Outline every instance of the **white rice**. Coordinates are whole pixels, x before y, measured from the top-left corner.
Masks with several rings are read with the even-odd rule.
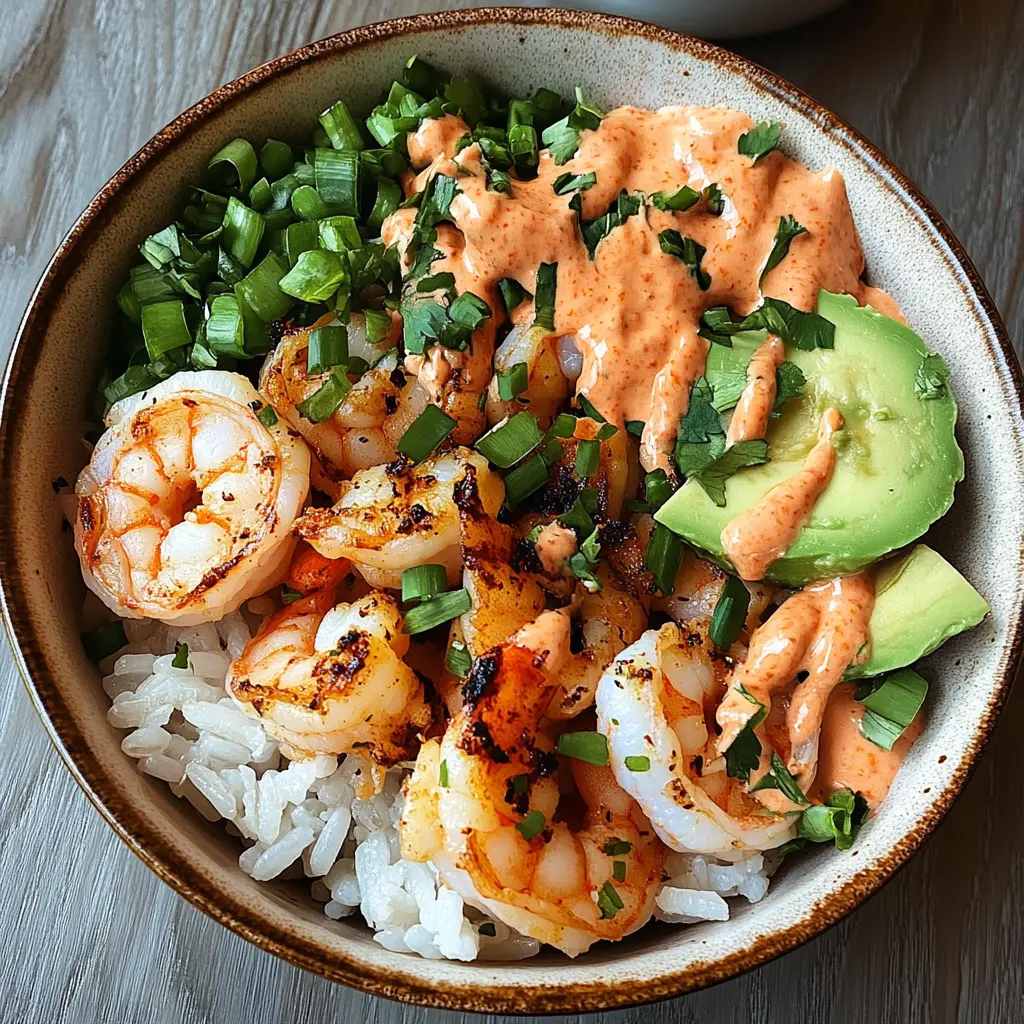
[[[389,770],[382,793],[360,800],[353,785],[366,763],[359,758],[322,755],[307,761],[288,761],[258,723],[244,714],[225,693],[225,678],[231,660],[240,654],[251,633],[242,614],[234,614],[217,623],[179,629],[150,621],[125,621],[129,645],[104,664],[103,688],[113,703],[106,716],[113,727],[129,731],[121,743],[123,752],[136,760],[139,771],[167,783],[174,795],[187,800],[210,821],[220,821],[245,844],[238,867],[257,881],[304,877],[311,879],[311,894],[331,920],[360,913],[374,933],[374,940],[389,950],[415,953],[427,958],[510,960],[536,955],[541,944],[483,915],[440,881],[433,865],[410,862],[400,857],[397,826],[401,811],[401,785],[409,767]],[[728,897],[741,895],[753,903],[765,896],[769,872],[759,854],[729,866],[701,856],[671,854],[666,863],[667,879],[656,899],[655,917],[671,923],[729,919]],[[189,668],[177,669],[171,665],[176,641],[189,645]]]

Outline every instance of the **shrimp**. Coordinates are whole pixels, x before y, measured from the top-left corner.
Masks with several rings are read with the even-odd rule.
[[[580,827],[571,827],[560,807],[559,763],[550,737],[538,727],[555,689],[551,676],[568,646],[569,623],[561,612],[545,612],[514,637],[477,660],[466,684],[466,703],[439,741],[424,744],[408,786],[399,831],[403,856],[418,861],[431,860],[445,882],[470,903],[519,931],[576,957],[598,940],[617,940],[643,926],[651,916],[665,853],[639,808],[607,778],[577,787],[584,804]]]
[[[394,599],[374,591],[352,603],[335,603],[334,587],[328,586],[296,601],[269,617],[228,670],[228,692],[246,713],[259,719],[289,758],[308,758],[319,753],[338,754],[360,751],[382,769],[412,757],[419,733],[430,725],[431,715],[420,679],[402,660],[409,649],[410,639],[401,632],[401,616]]]
[[[714,721],[714,710],[725,687],[726,660],[711,657],[706,620],[694,620],[681,629],[674,622],[644,633],[640,640],[619,655],[597,685],[598,730],[608,738],[610,762],[619,785],[636,800],[663,841],[675,851],[709,854],[729,861],[780,845],[796,834],[793,816],[772,813],[750,796],[741,781],[728,777],[722,758],[716,756],[710,726]]]
[[[490,515],[496,514],[504,498],[504,485],[482,456],[463,447],[436,454],[418,465],[405,460],[365,469],[340,485],[338,500],[332,509],[309,509],[297,523],[296,533],[327,558],[347,558],[372,587],[400,589],[402,570],[424,564],[441,564],[446,568],[450,585],[456,583],[461,567],[458,509],[452,497],[456,484],[473,468],[483,507]]]
[[[313,452],[311,471],[313,485],[333,498],[337,496],[340,482],[362,469],[395,460],[397,441],[427,404],[427,392],[400,369],[395,351],[381,355],[381,349],[366,342],[364,316],[353,312],[348,329],[349,354],[379,361],[354,382],[352,388],[329,418],[316,424],[300,412],[299,406],[323,386],[329,375],[307,373],[309,334],[305,331],[285,336],[267,357],[261,370],[259,389],[279,417],[302,435]],[[326,326],[321,320],[315,326]]]
[[[243,376],[223,371],[180,372],[150,389],[114,404],[107,417],[107,427],[77,482],[78,509],[74,538],[86,585],[116,614],[130,618],[152,618],[184,626],[217,620],[281,580],[293,549],[292,526],[302,509],[309,490],[309,455],[305,445],[280,422],[266,427],[257,417],[261,397]]]
[[[542,428],[547,428],[569,395],[569,383],[559,364],[558,353],[558,339],[538,327],[514,326],[494,354],[494,376],[489,387],[487,403],[487,419],[492,424],[523,409],[530,411],[538,420]],[[527,385],[524,393],[509,400],[502,400],[498,390],[498,374],[506,373],[516,364],[525,364],[527,368]]]

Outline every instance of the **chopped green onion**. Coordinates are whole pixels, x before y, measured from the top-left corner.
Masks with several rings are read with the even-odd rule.
[[[303,598],[302,592],[293,589],[286,586],[282,586],[281,593],[281,600],[284,605],[290,605]]]
[[[747,720],[725,752],[727,775],[745,782],[749,781],[750,772],[758,766],[762,749],[761,742],[754,731],[767,715],[768,707],[760,703],[741,683],[737,689],[745,699],[756,706],[756,710]]]
[[[861,825],[868,815],[868,806],[860,793],[855,793],[850,790],[839,790],[832,793],[822,805],[813,805],[807,808],[801,816],[798,828],[798,837],[815,842],[834,842],[837,849],[846,850],[851,848]]]
[[[109,403],[114,404],[121,400],[147,389],[160,381],[145,365],[133,365],[128,367],[122,375],[105,386],[103,390],[104,397]]]
[[[248,192],[256,179],[257,169],[257,157],[252,145],[246,140],[242,138],[237,138],[228,143],[212,157],[207,166],[209,170],[222,165],[230,165],[234,170],[238,180],[238,185],[241,191]]]
[[[341,404],[352,387],[346,376],[341,372],[336,370],[330,375],[322,386],[312,395],[297,406],[298,412],[312,423],[321,423],[330,418]]]
[[[859,727],[862,734],[873,743],[889,750],[914,720],[927,694],[928,682],[912,669],[907,668],[891,673],[880,685],[874,680],[866,686],[859,685],[855,699],[864,705],[865,709]]]
[[[457,422],[435,405],[428,405],[412,424],[407,429],[398,442],[396,448],[399,453],[405,455],[417,463],[422,462],[441,444],[456,427]]]
[[[352,116],[344,102],[340,100],[320,115],[319,120],[332,145],[335,150],[358,151],[364,149],[364,141],[358,124]]]
[[[550,331],[554,331],[555,321],[555,310],[557,279],[557,263],[543,263],[538,267],[534,301],[535,309],[535,315],[534,326],[538,326]]]
[[[510,278],[502,278],[498,283],[499,292],[506,309],[509,314],[523,301],[527,293],[518,282]]]
[[[593,518],[581,499],[577,498],[569,510],[559,516],[559,521],[565,526],[574,530],[579,538],[589,537],[593,533],[595,526]]]
[[[427,564],[403,570],[401,576],[401,591],[403,603],[428,599],[444,591],[447,585],[447,574],[444,566],[436,564]]]
[[[348,279],[348,264],[340,254],[320,249],[301,252],[295,265],[278,283],[281,291],[307,302],[323,302],[332,296]]]
[[[619,910],[623,909],[624,904],[620,896],[610,881],[606,881],[598,894],[597,903],[603,919],[609,919],[614,918]]]
[[[445,665],[446,669],[457,677],[463,678],[467,676],[472,666],[472,659],[465,644],[454,640],[446,653]]]
[[[750,594],[743,582],[734,576],[728,576],[722,591],[715,605],[708,635],[719,650],[728,650],[736,640],[746,619],[750,598]]]
[[[481,298],[470,292],[464,292],[458,296],[448,309],[448,316],[453,322],[472,331],[477,330],[491,318],[491,311],[489,305]]]
[[[523,411],[502,421],[475,442],[474,447],[492,463],[501,468],[508,468],[514,465],[535,449],[542,439],[542,435],[536,420],[529,412]]]
[[[580,440],[577,445],[577,452],[575,470],[577,477],[582,480],[587,479],[597,471],[599,465],[601,444],[599,440]]]
[[[653,193],[649,196],[649,202],[659,210],[682,212],[687,210],[694,206],[701,199],[701,193],[684,184],[677,192],[671,193],[660,191]]]
[[[606,737],[602,733],[578,731],[562,733],[559,737],[557,743],[557,750],[559,754],[600,766],[608,764],[608,745]]]
[[[645,755],[631,755],[624,758],[625,767],[632,772],[648,772],[651,766],[649,757]]]
[[[290,201],[293,210],[300,219],[308,221],[318,220],[330,216],[331,211],[314,187],[306,185],[301,185],[292,192]]]
[[[171,663],[173,668],[187,670],[189,667],[189,648],[187,644],[179,642],[175,642],[174,655]]]
[[[403,74],[403,79],[407,87],[415,92],[425,96],[435,96],[442,81],[441,76],[435,68],[420,57],[413,55],[406,62]]]
[[[600,442],[608,441],[617,433],[618,429],[614,424],[608,423],[604,423],[599,430],[596,439]]]
[[[520,822],[515,826],[524,840],[529,841],[540,833],[546,827],[546,820],[544,815],[540,811],[534,810],[530,810]]]
[[[379,231],[385,219],[397,209],[403,198],[402,190],[397,182],[389,178],[378,178],[376,198],[371,211],[367,219],[367,225],[372,230]]]
[[[577,401],[587,417],[601,423],[605,423],[606,419],[596,408],[590,401],[586,395],[581,393],[577,397]]]
[[[404,614],[403,633],[411,635],[427,631],[468,612],[472,606],[470,595],[464,588],[439,594],[423,602]]]
[[[631,842],[614,838],[605,843],[602,851],[609,856],[619,856],[628,855],[632,849]]]
[[[526,391],[528,386],[528,363],[521,362],[512,365],[509,369],[500,372],[497,377],[497,384],[499,396],[502,400],[509,401]]]
[[[360,235],[355,219],[346,215],[337,215],[324,218],[318,222],[319,240],[322,248],[335,252],[344,252],[358,250],[363,246],[363,241]]]
[[[82,633],[81,638],[88,658],[97,663],[108,657],[128,644],[122,620],[116,619],[93,629]]]
[[[624,882],[626,878],[626,872],[627,866],[625,861],[613,861],[613,880],[619,882]]]
[[[540,455],[535,455],[521,464],[505,477],[506,503],[510,509],[514,509],[533,493],[545,486],[548,480],[548,466],[544,458]]]
[[[307,376],[316,376],[327,372],[333,368],[347,363],[349,358],[347,330],[343,325],[331,325],[313,329],[308,335]]]
[[[444,759],[440,762],[439,769],[439,785],[444,788],[449,788],[449,779],[448,768],[446,759]]]
[[[550,431],[555,437],[566,439],[573,437],[576,425],[576,418],[566,412],[558,415],[551,426]]]
[[[626,431],[637,438],[642,438],[645,425],[644,421],[636,420],[626,420]]]
[[[283,253],[287,259],[290,268],[294,267],[301,253],[317,248],[319,244],[319,225],[315,222],[299,222],[287,226],[284,230],[283,237]]]
[[[777,753],[773,749],[770,761],[772,769],[762,777],[749,791],[753,793],[761,790],[776,789],[792,802],[800,806],[806,806],[809,801],[794,779]]]
[[[662,523],[657,523],[652,533],[644,553],[644,566],[652,575],[658,587],[665,596],[671,595],[674,591],[675,578],[682,560],[683,547],[681,538]]]
[[[792,240],[801,235],[807,233],[807,228],[798,223],[792,215],[783,215],[780,220],[774,239],[773,247],[761,273],[758,284],[762,284],[765,278],[788,254]]]
[[[210,314],[206,324],[206,341],[212,352],[218,355],[239,358],[245,358],[244,331],[244,322],[238,299],[234,294],[226,294],[215,297],[210,304]]]
[[[359,182],[360,160],[357,152],[331,150],[316,148],[313,163],[316,189],[325,202],[337,204],[340,213],[355,217],[359,216]]]
[[[273,252],[269,252],[259,264],[237,284],[237,289],[242,295],[248,305],[261,320],[268,323],[284,316],[294,306],[294,299],[281,290],[280,282],[289,272],[283,261]]]
[[[251,208],[258,212],[262,213],[270,207],[272,200],[272,191],[268,181],[265,177],[258,180],[252,187],[249,193],[249,204]]]
[[[267,178],[271,180],[276,180],[288,173],[294,161],[294,157],[290,146],[278,140],[270,139],[265,143],[260,152],[259,157],[260,164]]]
[[[519,795],[526,792],[529,789],[530,777],[528,773],[523,773],[513,777],[510,781],[510,786],[511,790],[514,795]]]
[[[265,224],[263,217],[234,197],[230,197],[224,212],[222,241],[228,253],[240,264],[246,268],[250,267],[254,259],[264,232]]]
[[[278,423],[278,417],[273,407],[269,405],[263,405],[262,407],[253,410],[257,413],[257,420],[265,427],[270,428],[274,426]],[[260,403],[251,403],[257,405]]]
[[[142,332],[148,354],[151,360],[155,360],[162,354],[191,344],[193,339],[185,318],[184,305],[180,299],[147,304],[141,308]]]

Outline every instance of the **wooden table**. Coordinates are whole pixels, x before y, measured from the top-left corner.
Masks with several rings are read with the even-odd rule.
[[[0,1021],[262,1024],[347,1022],[450,1023],[468,1016],[405,1007],[348,991],[272,958],[212,922],[166,887],[120,844],[83,797],[51,748],[4,648],[0,663]],[[439,6],[431,0],[276,0],[22,0],[5,4],[0,49],[0,304],[4,352],[39,273],[65,231],[98,188],[157,128],[218,85],[276,54],[354,25]],[[773,964],[709,991],[651,1008],[609,1015],[608,1021],[1010,1022],[1024,1020],[1024,823],[1019,786],[1024,692],[1010,700],[990,748],[959,802],[922,852],[873,900],[826,934]],[[801,29],[739,44],[735,48],[791,79],[879,143],[947,216],[993,292],[1014,336],[1024,334],[1024,134],[1024,7],[1011,0],[862,0]]]

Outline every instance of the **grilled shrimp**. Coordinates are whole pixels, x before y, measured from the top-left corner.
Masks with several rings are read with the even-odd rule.
[[[551,676],[568,647],[569,622],[560,612],[545,612],[510,640],[477,659],[466,685],[467,702],[440,740],[423,745],[410,783],[399,829],[403,855],[414,860],[431,860],[446,883],[472,904],[519,931],[576,957],[598,940],[617,940],[642,926],[651,916],[665,853],[634,801],[615,786],[611,777],[576,784],[585,804],[579,828],[571,827],[559,808],[558,758],[552,753],[553,740],[538,728],[555,688]]]
[[[494,353],[494,376],[488,389],[487,418],[492,424],[525,408],[536,416],[542,427],[546,429],[569,395],[569,383],[559,364],[557,339],[540,328],[515,325]],[[519,363],[527,366],[527,385],[524,393],[510,400],[503,400],[499,395],[497,377]]]
[[[309,509],[298,522],[295,532],[328,558],[347,558],[372,587],[400,589],[402,570],[427,563],[445,565],[450,585],[457,581],[461,567],[458,511],[452,496],[455,486],[472,466],[483,506],[490,515],[496,513],[504,497],[503,484],[481,455],[462,447],[434,455],[418,465],[403,461],[365,469],[340,485],[338,500],[332,509]]]
[[[664,842],[677,851],[707,854],[729,860],[780,845],[796,833],[793,817],[769,812],[747,793],[743,783],[728,776],[722,759],[716,756],[709,724],[714,723],[714,712],[725,687],[726,662],[710,658],[711,645],[706,633],[707,620],[694,620],[682,629],[673,623],[647,633],[620,655],[599,682],[597,693],[598,729],[608,738],[610,763],[620,786],[636,800]]]
[[[409,638],[402,633],[400,613],[392,597],[375,591],[351,603],[336,603],[333,585],[295,601],[269,617],[230,668],[227,686],[233,698],[248,714],[260,719],[269,734],[278,741],[289,758],[360,751],[383,769],[412,756],[419,732],[428,726],[431,718],[420,679],[402,660],[409,648]]]
[[[331,416],[322,422],[314,423],[299,411],[300,404],[317,392],[327,379],[327,374],[308,375],[308,331],[284,336],[267,358],[260,373],[260,390],[280,418],[303,436],[313,452],[311,471],[313,485],[336,498],[340,482],[362,469],[396,459],[396,442],[428,403],[427,392],[399,368],[397,353],[389,352],[354,382],[351,390]],[[371,361],[379,358],[380,349],[366,342],[364,317],[353,312],[348,327],[349,353]]]
[[[77,482],[78,508],[74,537],[86,584],[117,615],[132,618],[155,618],[181,626],[219,619],[280,580],[293,550],[291,528],[304,503],[309,489],[309,453],[281,422],[267,428],[257,417],[261,397],[243,376],[223,371],[180,372],[152,388],[114,404],[107,417],[107,428]]]

